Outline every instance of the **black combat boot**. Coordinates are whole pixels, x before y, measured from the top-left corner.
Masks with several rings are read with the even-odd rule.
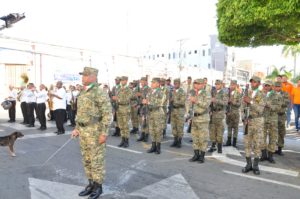
[[[146,134],[145,133],[144,140],[142,141],[147,142],[148,142],[149,134],[150,133]]]
[[[214,142],[213,142],[209,150],[208,151],[208,152],[212,152],[216,150],[215,145],[216,147],[216,143]]]
[[[283,155],[282,151],[282,147],[278,147],[278,150],[274,151],[276,152],[274,153],[282,156]]]
[[[233,141],[232,146],[236,148],[237,146],[236,147],[237,142],[237,138],[233,138]]]
[[[171,147],[176,147],[177,145],[177,141],[178,137],[174,137],[174,141],[173,142],[170,146]]]
[[[151,147],[147,152],[148,153],[152,153],[156,151],[156,142],[152,142],[152,146]]]
[[[144,141],[145,136],[145,132],[142,132],[140,136],[137,140],[137,142]]]
[[[231,137],[228,137],[227,141],[225,145],[226,146],[231,146]]]
[[[159,143],[156,143],[156,154],[160,154],[161,152],[161,143],[157,142]]]
[[[188,128],[187,133],[191,133],[191,129],[192,123],[190,121]]]
[[[176,146],[177,148],[181,148],[181,144],[182,138],[178,138],[177,145]]]
[[[121,142],[118,146],[119,147],[123,147],[125,143],[125,139],[126,138],[122,137]]]
[[[218,143],[218,153],[222,153],[222,143]]]
[[[261,156],[260,161],[268,160],[267,153],[267,151],[268,150],[264,149],[260,152],[262,153]]]
[[[129,139],[128,138],[124,138],[124,142],[123,147],[125,148],[129,147]]]
[[[253,169],[253,173],[256,175],[260,175],[260,171],[258,166],[259,162],[259,158],[254,158]]]
[[[200,156],[199,154],[199,150],[194,150],[194,156],[190,159],[189,160],[190,162],[194,162],[198,160],[199,160]]]
[[[198,161],[198,163],[204,163],[205,161],[205,152],[203,151],[201,151],[200,154]]]
[[[78,194],[80,196],[85,196],[89,195],[93,192],[94,184],[93,180],[89,179],[89,181],[88,179],[89,183],[85,188],[85,189]]]
[[[246,157],[246,160],[247,164],[246,165],[242,170],[243,173],[247,173],[253,169],[252,166],[252,162],[251,157]]]
[[[271,163],[275,164],[276,163],[274,159],[273,158],[273,153],[270,151],[268,151],[268,161]]]
[[[130,132],[132,134],[136,134],[138,132],[138,128],[135,127],[134,126]]]
[[[115,133],[111,136],[116,136],[116,137],[120,136],[120,129],[121,128],[117,127],[115,129]]]
[[[164,129],[163,132],[163,138],[167,137],[166,136],[166,129]]]
[[[102,184],[101,184],[94,182],[94,189],[93,191],[88,198],[89,199],[98,199],[99,197],[103,192],[102,188]]]

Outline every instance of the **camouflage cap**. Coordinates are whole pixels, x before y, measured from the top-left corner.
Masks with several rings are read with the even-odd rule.
[[[222,81],[218,79],[216,80],[215,81],[215,85],[217,85],[222,84]]]
[[[175,83],[181,83],[180,78],[176,78],[172,81]]]
[[[118,76],[114,79],[117,80],[121,80],[121,77]]]
[[[165,82],[166,81],[165,78],[160,78],[160,82]]]
[[[229,83],[233,84],[237,84],[237,80],[231,80],[231,82]]]
[[[257,76],[252,76],[250,80],[250,82],[254,81],[257,82],[261,82],[261,78]]]
[[[191,76],[188,76],[187,79],[192,79]]]
[[[204,79],[200,78],[199,79],[195,79],[194,82],[195,83],[200,83],[198,84],[204,83]]]
[[[145,77],[141,77],[141,79],[139,80],[147,81],[147,78]]]
[[[121,82],[123,80],[128,80],[128,77],[126,76],[122,76],[121,78]]]
[[[81,75],[92,75],[92,74],[97,76],[98,74],[98,69],[90,67],[84,67],[84,68],[83,72],[78,73]]]
[[[167,81],[171,81],[171,78],[169,77],[165,80]]]
[[[281,87],[282,85],[282,83],[278,81],[274,83],[274,86],[277,87]]]
[[[152,82],[155,82],[160,83],[160,78],[156,77],[154,78],[152,78]]]
[[[266,80],[264,84],[264,85],[268,85],[272,86],[273,84],[274,83],[270,80]]]
[[[138,82],[138,80],[133,80],[133,82],[131,83],[137,84]]]

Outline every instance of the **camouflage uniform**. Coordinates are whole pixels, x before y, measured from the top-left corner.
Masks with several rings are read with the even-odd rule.
[[[163,136],[165,136],[167,127],[167,111],[169,99],[170,92],[168,88],[165,86],[161,86],[161,91],[163,95],[163,99],[162,106],[163,112],[164,112],[162,116],[162,121],[165,121],[165,123],[163,123]],[[161,81],[165,81],[165,79],[161,78]]]
[[[140,93],[141,91],[142,95],[140,98],[139,117],[139,122],[141,130],[141,134],[139,139],[136,141],[143,141],[147,142],[149,134],[148,116],[148,106],[146,105],[141,104],[142,100],[147,98],[148,93],[150,92],[150,88],[146,85],[144,87],[140,88]],[[144,77],[142,77],[141,80],[146,80],[146,78]]]
[[[138,118],[138,106],[139,104],[138,97],[136,97],[136,93],[138,92],[138,86],[134,87],[136,88],[133,88],[132,93],[133,94],[132,97],[130,101],[131,109],[131,121],[133,129],[132,128],[133,133],[138,132],[139,123]]]
[[[240,110],[242,96],[240,92],[236,89],[232,91],[228,91],[230,92],[230,98],[232,98],[234,100],[228,104],[226,115],[226,122],[228,130],[228,139],[226,145],[227,146],[231,146],[232,130],[233,132],[233,146],[236,147],[236,143],[238,134],[239,123],[240,119]],[[233,81],[236,85],[236,81],[234,79]]]
[[[223,123],[225,116],[225,106],[226,106],[228,102],[228,98],[226,94],[223,89],[219,89],[221,90],[216,91],[215,97],[216,101],[212,104],[211,108],[211,112],[210,131],[210,139],[212,143],[212,146],[210,150],[211,153],[214,149],[215,151],[214,147],[215,143],[218,143],[218,152],[222,154],[222,146],[224,130],[224,123]],[[216,84],[221,84],[221,80],[216,80]]]
[[[80,145],[81,151],[83,158],[83,163],[85,171],[87,178],[92,180],[97,183],[102,184],[104,179],[105,171],[104,166],[105,144],[99,144],[98,139],[101,131],[104,135],[108,135],[109,127],[111,120],[111,111],[112,109],[108,95],[100,88],[99,88],[97,82],[89,86],[87,90],[82,90],[78,96],[77,107],[76,128],[80,133]],[[85,67],[83,73],[96,73],[99,71],[93,68]]]
[[[192,126],[191,132],[192,136],[193,144],[192,146],[194,150],[194,157],[190,160],[191,162],[196,161],[200,161],[198,162],[203,163],[206,149],[207,149],[209,132],[208,130],[209,126],[209,111],[208,111],[211,99],[211,94],[204,89],[198,91],[194,89],[190,91],[192,97],[196,97],[197,99],[196,103],[193,105]],[[200,83],[204,83],[204,79],[197,79],[193,82]]]
[[[126,86],[119,85],[121,86],[116,90],[117,102],[116,102],[118,107],[117,112],[118,123],[121,133],[122,141],[119,146],[122,146],[127,147],[128,143],[129,135],[129,128],[128,124],[130,115],[130,100],[132,97],[132,92],[130,88],[126,85]],[[126,80],[129,78],[124,76],[122,77],[121,78],[121,82],[122,80]]]
[[[174,137],[174,141],[171,147],[175,147],[175,146],[179,148],[181,147],[181,142],[183,135],[184,121],[185,109],[186,99],[186,95],[185,91],[181,88],[175,89],[175,86],[174,89],[172,96],[172,100],[173,108],[171,114],[171,119],[172,133]],[[174,79],[174,85],[177,81],[180,85],[180,79]]]
[[[111,92],[109,92],[111,101],[113,117],[113,121],[115,122],[115,134],[114,132],[113,136],[120,136],[120,129],[118,123],[117,114],[116,114],[118,107],[116,106],[118,106],[116,102],[112,100],[112,97],[117,95],[116,94],[117,90],[120,88],[120,84],[116,84],[115,87],[114,85]],[[120,77],[116,77],[115,79],[120,81]]]

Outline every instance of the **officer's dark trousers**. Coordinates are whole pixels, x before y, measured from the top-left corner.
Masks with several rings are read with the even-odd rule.
[[[66,110],[64,109],[56,109],[54,112],[56,124],[56,126],[58,130],[58,132],[63,132],[64,134],[65,130],[63,125],[65,120],[66,114]]]
[[[46,127],[46,119],[45,115],[46,107],[45,103],[38,103],[37,106],[37,116],[39,119],[39,121],[41,125],[41,127]]]
[[[20,106],[21,106],[21,109],[23,117],[23,123],[28,124],[28,117],[27,110],[27,106],[26,102],[22,102]]]
[[[9,117],[10,121],[15,121],[16,109],[15,110],[16,105],[16,101],[10,101],[12,104],[11,108],[9,110]]]
[[[27,108],[28,124],[30,125],[34,125],[35,122],[34,111],[36,104],[37,103],[27,103]]]

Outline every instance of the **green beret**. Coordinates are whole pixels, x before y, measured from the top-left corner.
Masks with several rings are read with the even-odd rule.
[[[204,83],[204,79],[198,78],[200,79],[196,79],[195,78],[194,83],[200,83],[198,84]]]
[[[233,84],[237,84],[237,80],[231,80],[231,82],[229,83]]]
[[[160,83],[160,78],[156,77],[154,78],[152,78],[152,82],[155,82]]]
[[[123,76],[122,75],[121,80],[128,80],[128,77],[127,76]]]
[[[252,76],[250,80],[250,82],[254,81],[257,82],[261,82],[261,78],[257,76]]]
[[[282,83],[278,81],[274,83],[274,86],[277,87],[281,87],[282,85]]]
[[[180,78],[176,78],[172,81],[175,83],[181,83],[180,80]]]
[[[216,80],[215,82],[215,86],[216,85],[222,84],[222,81],[220,80]]]
[[[84,68],[83,72],[78,73],[81,75],[92,75],[92,74],[97,76],[98,74],[98,69],[90,67],[84,67]]]

